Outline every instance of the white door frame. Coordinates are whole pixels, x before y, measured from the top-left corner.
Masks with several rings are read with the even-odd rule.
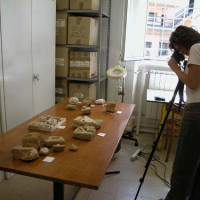
[[[4,86],[3,75],[3,71],[2,64],[3,66],[2,53],[2,45],[1,28],[1,10],[0,13],[0,135],[6,131],[6,127],[5,112],[4,95]],[[5,173],[2,171],[0,171],[0,182],[4,180],[5,176]],[[1,9],[1,4],[0,7]]]

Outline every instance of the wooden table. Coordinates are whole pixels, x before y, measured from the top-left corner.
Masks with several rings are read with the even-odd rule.
[[[0,136],[0,170],[6,171],[47,180],[54,182],[54,199],[60,200],[64,199],[64,184],[72,184],[81,187],[85,187],[93,189],[98,189],[104,175],[122,135],[135,106],[134,104],[117,103],[116,108],[118,111],[122,111],[122,114],[112,113],[105,113],[105,107],[101,105],[97,105],[91,107],[92,111],[89,117],[93,119],[102,119],[103,123],[101,128],[97,129],[97,133],[101,132],[106,133],[106,137],[101,137],[96,134],[91,141],[87,141],[75,139],[72,138],[73,129],[73,119],[81,115],[81,104],[77,105],[77,109],[74,111],[70,111],[65,109],[68,99],[35,116]],[[34,131],[32,130],[28,130],[28,124],[39,117],[47,114],[59,117],[66,117],[66,121],[63,125],[65,129],[57,129],[52,132],[40,132],[43,136],[45,138],[52,135],[56,135],[64,137],[66,141],[66,146],[64,152],[52,152],[52,148],[47,156],[55,157],[54,161],[49,163],[43,161],[44,157],[40,156],[37,160],[26,162],[18,160],[14,160],[11,152],[11,148],[17,145],[21,145],[21,143],[23,136]],[[75,152],[69,151],[68,149],[71,144],[76,144],[79,148],[79,150]]]

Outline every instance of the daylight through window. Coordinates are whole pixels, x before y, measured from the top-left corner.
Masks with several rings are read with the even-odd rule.
[[[168,48],[169,38],[171,33],[177,26],[181,25],[185,25],[191,27],[193,27],[199,31],[200,31],[200,27],[199,23],[200,19],[200,9],[199,2],[194,2],[200,0],[181,0],[183,1],[177,0],[170,1],[158,0],[149,0],[148,9],[145,43],[144,56],[151,59],[168,59],[171,55],[172,51]]]

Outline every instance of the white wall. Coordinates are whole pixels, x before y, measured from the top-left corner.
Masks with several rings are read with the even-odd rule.
[[[5,131],[4,124],[5,126],[5,112],[3,108],[4,108],[4,103],[3,88],[3,78],[2,80],[3,75],[2,62],[2,56],[1,41],[1,31],[0,33],[0,111],[1,109],[0,116],[0,136],[1,134],[1,133]],[[4,172],[2,171],[0,171],[0,183],[3,179],[4,181]]]
[[[138,73],[138,69],[140,69],[144,67],[148,72],[150,68],[155,69],[160,69],[160,65],[165,65],[165,69],[169,71],[169,67],[167,66],[167,62],[162,63],[158,62],[154,63],[156,62],[151,63],[151,61],[126,61],[121,64],[125,65],[128,73],[125,79],[125,91],[124,102],[127,103],[132,103],[136,104],[136,108],[133,112],[137,115],[139,105],[140,101],[140,92],[142,84],[141,77],[141,73]],[[110,54],[109,67],[113,67],[118,63],[120,54],[122,54],[123,28],[124,13],[125,5],[125,1],[127,0],[113,0],[112,2],[111,17],[111,29],[110,50]],[[108,91],[107,98],[108,96],[108,101],[116,101],[117,94],[116,85],[117,81],[108,79]],[[144,116],[146,112],[147,103],[146,100],[146,95],[144,92],[142,95],[141,103],[142,101],[141,114]],[[144,90],[147,89],[147,81],[144,86]],[[153,122],[156,127],[157,123]],[[119,101],[122,99],[118,99]],[[142,123],[143,119],[141,119]]]
[[[113,67],[117,64],[119,60],[120,54],[122,54],[122,38],[123,24],[124,12],[125,0],[112,0],[111,15],[111,22],[110,41],[110,52],[109,57],[110,55],[109,64],[109,68],[112,67]],[[116,87],[116,81],[114,80],[108,80],[108,89],[107,93],[108,101],[115,101],[116,99],[117,92]]]
[[[123,42],[125,41],[123,37],[125,26],[125,22],[124,18],[126,17],[126,5],[128,0],[112,0],[111,15],[111,21],[110,42],[110,53],[109,68],[115,66],[119,61],[119,56],[124,54],[123,49],[124,47]],[[138,65],[140,61],[135,64],[135,61],[129,61],[121,63],[126,66],[127,71],[127,75],[125,79],[125,91],[124,102],[127,103],[135,103],[136,98],[136,91],[137,79],[137,75],[136,73]],[[109,78],[108,83],[108,94],[107,92],[108,101],[121,101],[121,98],[117,98],[116,80],[110,80]],[[137,49],[136,45],[133,47]]]

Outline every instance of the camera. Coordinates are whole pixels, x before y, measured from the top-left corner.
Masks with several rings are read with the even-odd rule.
[[[175,58],[178,63],[181,61],[183,61],[185,58],[183,54],[182,54],[177,50],[175,50],[171,57]]]

